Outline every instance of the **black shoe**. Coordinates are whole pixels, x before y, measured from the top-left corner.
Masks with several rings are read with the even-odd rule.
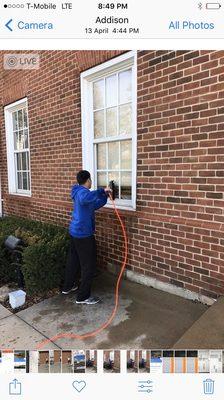
[[[78,286],[73,286],[71,289],[67,290],[63,290],[61,293],[65,295],[69,294],[70,292],[74,292],[78,290]]]
[[[76,300],[76,304],[83,304],[92,305],[96,304],[100,302],[100,298],[98,297],[89,297],[88,299],[81,301]]]

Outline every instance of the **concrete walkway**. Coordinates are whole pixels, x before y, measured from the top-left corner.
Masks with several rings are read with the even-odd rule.
[[[221,297],[218,301],[203,314],[184,334],[176,343],[173,348],[180,349],[186,349],[190,348],[195,349],[224,349],[224,297]]]
[[[123,348],[134,348],[153,349],[172,348],[199,318],[210,311],[207,306],[184,299],[180,297],[124,280],[122,284],[119,309],[115,318],[110,326],[95,337],[84,340],[66,338],[55,340],[46,344],[44,348],[82,349],[87,348],[112,348],[116,349]],[[0,305],[0,348],[35,349],[40,342],[61,333],[75,333],[82,334],[94,330],[107,320],[112,311],[114,304],[114,293],[115,279],[110,275],[104,272],[95,281],[94,293],[100,296],[103,300],[100,304],[92,306],[80,305],[75,304],[74,294],[65,295],[58,295],[17,313],[13,314]],[[192,341],[188,347],[194,347]]]

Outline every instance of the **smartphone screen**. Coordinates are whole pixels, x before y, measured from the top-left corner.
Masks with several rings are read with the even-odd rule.
[[[65,1],[6,0],[1,3],[0,44],[0,350],[0,388],[2,400],[12,399],[37,400],[51,396],[56,400],[129,398],[136,400],[149,398],[163,400],[167,396],[176,399],[221,399],[223,394],[224,348],[223,330],[224,288],[224,60],[223,1],[171,0],[167,2],[138,1],[134,0],[105,2],[99,0]]]

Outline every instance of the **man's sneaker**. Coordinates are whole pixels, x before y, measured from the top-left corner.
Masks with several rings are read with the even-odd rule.
[[[81,301],[77,301],[76,299],[76,304],[83,304],[92,305],[96,304],[100,302],[100,298],[96,297],[89,297],[88,299]]]
[[[61,293],[65,295],[69,294],[71,292],[77,291],[78,290],[78,286],[74,286],[70,289],[68,290],[63,290]]]

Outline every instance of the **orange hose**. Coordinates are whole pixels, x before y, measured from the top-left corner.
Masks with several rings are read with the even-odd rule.
[[[112,312],[107,321],[101,325],[101,326],[94,330],[83,334],[64,333],[58,334],[48,339],[42,341],[38,344],[37,349],[40,349],[50,342],[54,342],[59,339],[62,338],[80,339],[84,339],[95,336],[101,332],[109,326],[113,320],[116,314],[118,308],[119,302],[119,292],[122,276],[126,266],[128,254],[128,241],[126,232],[124,224],[117,209],[114,201],[109,194],[110,199],[112,202],[114,209],[114,211],[119,221],[122,230],[124,241],[124,257],[119,275],[117,281],[115,291],[115,304]]]

